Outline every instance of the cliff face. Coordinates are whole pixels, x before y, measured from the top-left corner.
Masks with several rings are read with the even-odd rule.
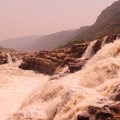
[[[76,40],[81,39],[83,38],[89,40],[93,40],[100,37],[107,35],[120,33],[120,21],[119,23],[120,19],[120,0],[115,2],[110,6],[106,8],[106,9],[102,11],[100,15],[98,17],[96,21],[93,25],[89,27],[81,33],[77,33],[79,34],[73,39]]]

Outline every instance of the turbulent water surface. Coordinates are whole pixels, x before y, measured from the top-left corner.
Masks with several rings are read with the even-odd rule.
[[[39,86],[45,82],[48,78],[48,77],[41,74],[38,74],[32,71],[25,71],[18,68],[18,66],[20,63],[21,62],[13,63],[12,64],[11,60],[8,61],[11,63],[4,65],[0,65],[0,120],[5,120],[11,112],[12,113],[16,111],[16,110],[27,96],[30,92],[38,86]]]
[[[16,64],[12,65],[8,64],[9,65],[4,65],[0,67],[1,71],[1,87],[0,96],[2,109],[0,113],[3,117],[7,113],[11,113],[11,110],[18,108],[14,114],[6,120],[76,120],[78,114],[82,113],[86,107],[90,105],[101,106],[108,103],[112,103],[113,101],[109,99],[110,94],[111,95],[114,88],[119,83],[120,77],[120,41],[116,39],[116,42],[105,45],[97,53],[86,65],[82,70],[72,74],[67,75],[58,79],[51,80],[43,80],[48,79],[47,76],[43,76],[35,73],[31,71],[25,71],[16,68]],[[45,81],[44,84],[40,84],[44,81]],[[25,97],[27,98],[22,102]],[[28,97],[26,96],[30,93]]]

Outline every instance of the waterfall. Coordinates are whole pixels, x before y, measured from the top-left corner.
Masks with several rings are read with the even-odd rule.
[[[8,63],[18,62],[17,61],[19,60],[15,57],[17,56],[12,56],[8,53],[6,53],[6,54],[8,58]]]
[[[118,34],[116,39],[120,39],[120,34]]]
[[[18,60],[15,55],[14,57],[13,55],[12,60],[13,62],[17,62]]]
[[[8,53],[6,53],[6,54],[8,58],[8,63],[12,63],[13,62],[12,59],[11,55]]]
[[[108,42],[113,41],[117,39],[118,41],[120,38],[120,34],[117,35],[113,37],[115,38],[113,38],[109,36],[105,36],[103,39],[101,46],[101,48]]]
[[[105,36],[103,39],[101,46],[101,48],[105,45],[107,40],[110,39],[109,36]]]
[[[33,91],[31,93],[25,100],[16,112],[16,113],[9,117],[8,120],[28,119],[27,118],[34,120],[38,119],[49,120],[75,120],[77,117],[77,115],[83,112],[87,106],[92,105],[98,106],[102,106],[108,103],[113,103],[109,97],[112,93],[112,92],[116,85],[118,85],[120,82],[120,41],[118,40],[117,40],[112,43],[106,45],[93,56],[88,62],[82,70],[72,74],[68,74],[67,76],[61,77],[55,80],[55,79],[51,81],[48,81],[43,85],[37,88]]]
[[[94,46],[97,41],[98,40],[95,40],[91,42],[89,46],[88,46],[86,50],[82,56],[81,60],[82,59],[87,59],[91,58],[94,54],[93,46]]]

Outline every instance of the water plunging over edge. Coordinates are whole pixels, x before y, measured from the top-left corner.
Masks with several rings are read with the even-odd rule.
[[[96,40],[95,40],[91,42],[89,46],[88,46],[86,50],[82,56],[81,60],[82,59],[87,59],[91,58],[94,54],[93,48],[94,44],[98,41]]]

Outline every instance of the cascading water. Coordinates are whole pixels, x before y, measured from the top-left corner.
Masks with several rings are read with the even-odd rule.
[[[8,58],[8,63],[12,63],[12,58],[10,54],[8,53],[6,53],[6,54]]]
[[[120,39],[120,34],[118,34],[116,39]]]
[[[106,44],[106,40],[109,39],[109,36],[105,36],[103,39],[101,46],[102,47]]]
[[[118,40],[117,40],[113,43],[111,43],[106,45],[100,50],[97,53],[91,60],[89,60],[85,67],[82,70],[72,74],[70,74],[64,77],[51,81],[47,81],[44,85],[37,88],[32,92],[22,104],[15,114],[11,116],[8,120],[29,120],[27,119],[36,120],[76,120],[77,115],[83,112],[87,106],[92,105],[101,106],[107,103],[112,103],[113,101],[109,99],[109,97],[112,93],[112,91],[116,85],[120,83],[120,41]]]
[[[13,56],[12,60],[13,62],[17,62],[18,60],[16,56]]]
[[[94,54],[93,45],[94,47],[94,45],[97,41],[98,40],[94,40],[94,42],[93,40],[87,48],[84,54],[83,54],[81,59],[87,59],[91,58]]]

